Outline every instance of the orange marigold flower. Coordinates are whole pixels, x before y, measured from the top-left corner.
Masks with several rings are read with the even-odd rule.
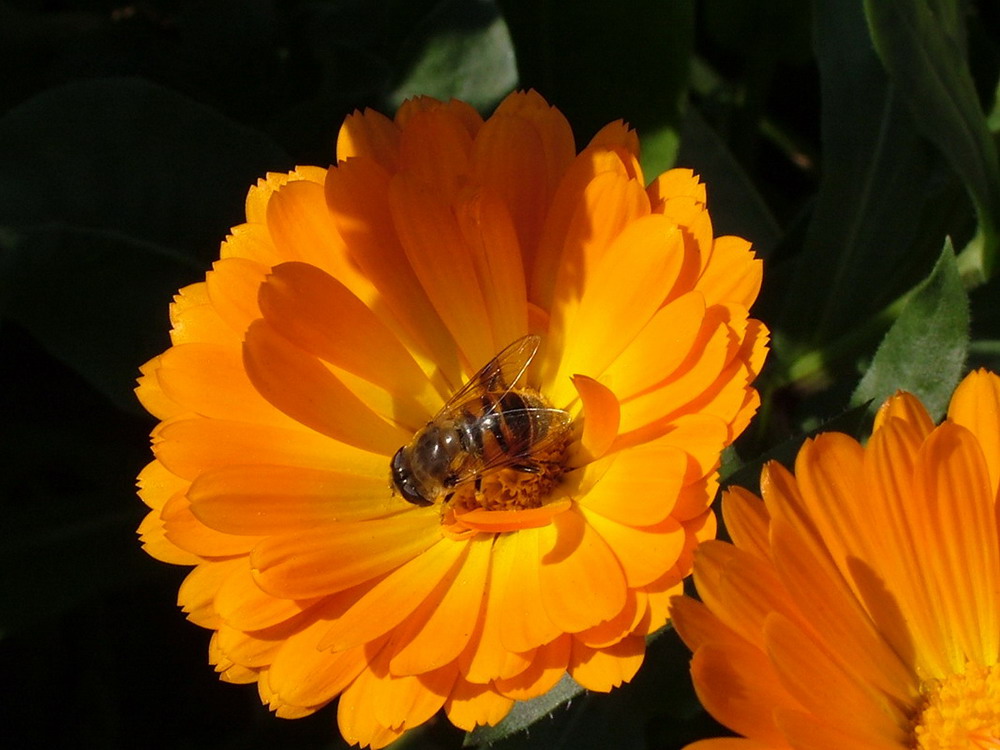
[[[694,578],[704,603],[682,597],[673,599],[672,612],[678,632],[694,653],[691,670],[698,695],[710,714],[746,739],[711,739],[688,746],[700,750],[755,750],[763,748],[977,750],[1000,747],[1000,561],[996,499],[1000,480],[1000,377],[979,370],[966,377],[953,396],[946,421],[936,427],[916,397],[898,392],[880,408],[872,436],[865,446],[843,434],[827,433],[807,442],[799,452],[793,474],[774,462],[761,473],[762,500],[739,487],[726,492],[722,513],[735,544],[709,541],[695,553]]]
[[[180,589],[179,601],[193,622],[214,631],[209,655],[225,681],[257,682],[262,699],[284,718],[309,714],[338,696],[340,730],[349,741],[380,748],[442,709],[459,728],[498,722],[516,701],[543,694],[566,672],[588,689],[606,691],[632,678],[644,656],[644,636],[666,623],[670,595],[678,593],[698,540],[714,536],[713,498],[720,451],[744,428],[759,402],[751,383],[765,355],[766,329],[747,314],[759,288],[761,267],[744,239],[713,236],[703,187],[689,170],[671,170],[645,185],[637,157],[637,137],[621,122],[610,124],[578,155],[566,119],[535,92],[512,94],[486,122],[466,103],[417,99],[405,103],[393,121],[371,110],[348,117],[337,140],[338,165],[269,176],[249,191],[246,223],[233,229],[206,280],[180,290],[171,308],[173,346],[142,368],[138,397],[161,422],[152,434],[155,459],[140,475],[141,497],[152,509],[140,529],[146,550],[160,560],[194,567]],[[465,409],[434,417],[473,374],[513,342],[511,362],[530,365],[521,377],[511,366],[474,379]],[[427,425],[450,417],[450,437],[464,440],[458,453],[440,434],[403,456],[418,466],[397,467],[392,457]],[[417,493],[405,480],[447,447],[450,469]],[[475,411],[499,404],[487,423]]]

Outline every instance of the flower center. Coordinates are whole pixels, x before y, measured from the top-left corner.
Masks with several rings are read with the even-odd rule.
[[[562,431],[540,451],[532,453],[530,462],[524,463],[524,468],[510,467],[482,476],[477,482],[469,482],[457,489],[447,504],[450,509],[459,512],[481,509],[492,511],[524,510],[541,507],[558,484],[565,471],[564,460],[570,439],[570,431]]]
[[[1000,750],[1000,665],[985,667],[969,663],[964,673],[926,683],[923,688],[924,702],[914,726],[914,749],[919,750]]]

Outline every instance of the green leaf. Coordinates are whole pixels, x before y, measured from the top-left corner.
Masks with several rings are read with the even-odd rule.
[[[672,163],[687,87],[694,36],[694,0],[622,0],[611,6],[604,0],[498,0],[514,40],[521,86],[536,89],[567,116],[580,143],[586,143],[597,130],[612,120],[623,119],[630,123],[642,137],[654,138],[648,160],[644,155],[643,168],[650,179]],[[661,132],[667,129],[673,132],[672,138]]]
[[[875,357],[852,396],[852,405],[870,401],[872,411],[897,390],[906,390],[918,397],[935,419],[942,415],[963,372],[969,341],[969,302],[956,266],[954,251],[948,241],[931,275],[914,292],[879,347]]]
[[[861,6],[830,0],[816,2],[814,38],[820,70],[823,107],[821,124],[823,141],[822,180],[802,250],[776,275],[773,268],[759,314],[778,323],[775,327],[791,344],[778,353],[792,362],[810,347],[820,347],[852,332],[923,278],[937,255],[954,213],[953,202],[941,198],[949,183],[939,158],[920,136],[904,103],[891,91],[884,69],[871,48]]]
[[[507,26],[492,0],[448,0],[439,5],[417,25],[404,45],[401,56],[411,60],[408,71],[389,96],[389,103],[396,109],[406,98],[418,95],[429,95],[441,99],[457,98],[468,102],[482,111],[491,109],[508,93],[517,86],[518,78],[513,46]]]
[[[964,32],[960,27],[957,12],[958,3],[935,3],[933,8],[924,0],[865,0],[865,10],[875,46],[893,83],[905,99],[922,134],[942,151],[955,171],[961,176],[974,200],[985,240],[982,252],[983,269],[987,279],[996,269],[1000,247],[1000,168],[996,146],[990,135],[960,38]]]

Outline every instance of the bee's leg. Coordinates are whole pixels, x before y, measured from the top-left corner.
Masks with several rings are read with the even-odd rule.
[[[538,464],[530,463],[524,464],[515,464],[510,467],[514,470],[519,472],[533,474],[537,474],[541,473],[541,468]]]
[[[474,481],[474,488],[476,493],[480,493],[482,486],[482,475],[477,474]]]

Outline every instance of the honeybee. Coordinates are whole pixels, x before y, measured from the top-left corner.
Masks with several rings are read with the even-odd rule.
[[[519,383],[538,349],[541,337],[527,334],[510,344],[482,368],[451,397],[433,419],[416,433],[410,443],[399,448],[390,462],[391,485],[407,502],[424,506],[431,505],[441,496],[470,481],[480,482],[483,476],[507,468],[537,474],[541,467],[532,459],[565,434],[571,423],[569,412],[550,407],[538,392]]]

